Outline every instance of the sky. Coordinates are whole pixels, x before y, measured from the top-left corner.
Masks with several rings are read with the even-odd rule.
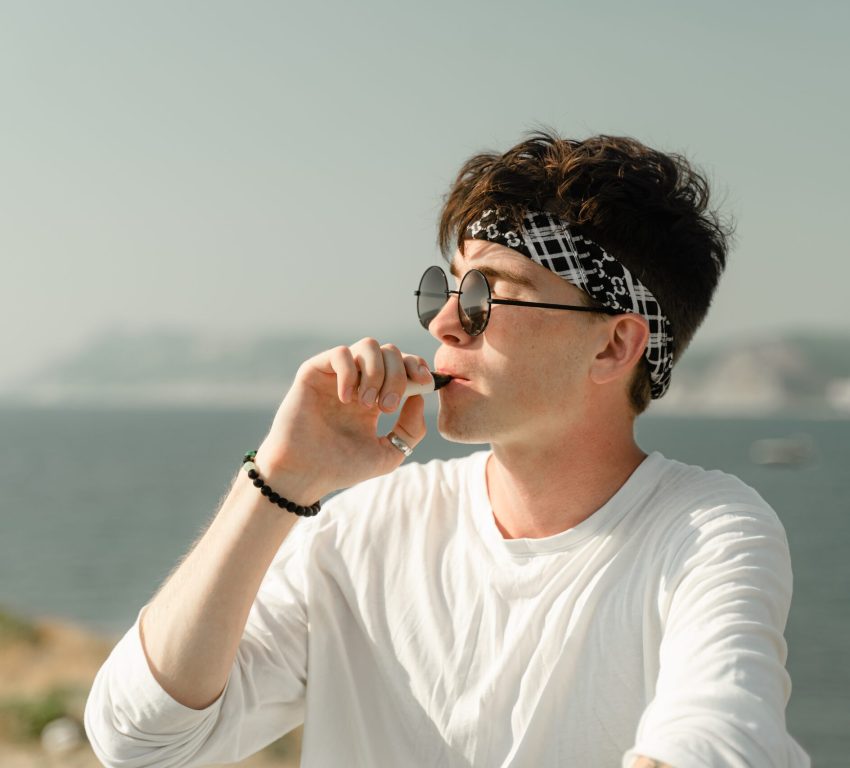
[[[630,135],[658,149],[682,153],[708,174],[719,210],[737,221],[736,241],[714,302],[694,344],[792,330],[850,333],[850,262],[843,229],[850,214],[847,75],[850,70],[850,5],[838,2],[585,2],[555,1],[351,2],[182,1],[0,0],[0,385],[80,350],[100,333],[179,329],[231,338],[283,332],[320,331],[347,345],[368,334],[384,342],[417,329],[413,293],[423,269],[440,260],[434,236],[440,203],[461,163],[476,151],[507,149],[536,127],[547,126],[572,139],[600,133]]]

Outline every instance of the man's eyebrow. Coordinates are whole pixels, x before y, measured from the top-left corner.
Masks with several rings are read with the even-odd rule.
[[[512,283],[518,286],[536,290],[537,286],[532,279],[521,273],[508,268],[500,268],[487,265],[481,265],[474,267],[489,279],[497,280],[501,279]],[[461,277],[459,269],[456,262],[452,261],[450,267],[450,271],[452,275],[459,279]]]

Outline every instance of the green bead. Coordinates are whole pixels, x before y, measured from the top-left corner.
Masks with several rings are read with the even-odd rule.
[[[243,464],[243,468],[246,472],[250,472],[252,470],[257,470],[257,468],[256,464],[252,461],[247,461]]]

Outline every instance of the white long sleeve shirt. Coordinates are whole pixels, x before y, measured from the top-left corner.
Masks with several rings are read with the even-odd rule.
[[[141,647],[137,620],[98,673],[86,709],[86,728],[96,754],[106,766],[193,766],[240,760],[303,722],[302,765],[307,768],[347,766],[517,766],[629,766],[637,755],[647,755],[678,768],[796,768],[809,765],[808,757],[786,731],[784,712],[790,692],[783,633],[791,598],[792,575],[785,532],[772,509],[756,492],[731,475],[682,464],[651,453],[607,503],[577,527],[547,538],[505,540],[495,524],[485,479],[486,451],[462,459],[407,465],[387,476],[367,481],[329,500],[318,517],[299,521],[281,547],[259,590],[223,695],[202,711],[175,702],[152,677]]]

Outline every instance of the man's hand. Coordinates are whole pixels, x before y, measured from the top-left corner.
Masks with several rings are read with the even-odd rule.
[[[668,764],[649,758],[641,756],[636,759],[631,768],[672,768]]]
[[[268,484],[299,503],[308,504],[331,492],[392,471],[402,463],[404,455],[383,436],[376,435],[379,414],[396,411],[409,379],[421,383],[432,380],[425,360],[418,356],[402,353],[392,344],[379,345],[373,338],[365,338],[350,347],[340,346],[319,354],[302,364],[274,419],[271,429],[258,450],[257,461]],[[424,401],[420,395],[406,399],[393,430],[413,448],[425,436]]]

